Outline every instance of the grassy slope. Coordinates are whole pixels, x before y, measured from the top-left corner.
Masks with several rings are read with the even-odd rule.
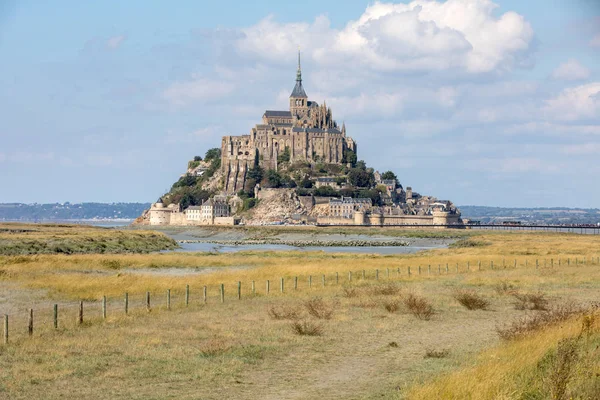
[[[54,299],[98,299],[104,294],[109,295],[109,320],[101,322],[99,302],[86,302],[86,327],[75,328],[76,307],[61,307],[61,329],[55,333],[51,328],[51,303],[44,309],[36,309],[36,332],[33,338],[26,338],[26,313],[11,317],[11,346],[0,346],[0,393],[10,398],[78,398],[89,396],[96,398],[286,398],[394,398],[407,391],[413,382],[421,382],[464,365],[481,349],[498,343],[495,327],[527,312],[514,310],[512,297],[496,293],[493,286],[506,281],[526,291],[544,290],[555,303],[565,299],[594,300],[600,288],[600,266],[588,263],[592,255],[597,258],[600,238],[590,236],[520,233],[482,235],[479,239],[489,245],[433,251],[425,254],[397,256],[337,255],[318,253],[261,253],[226,255],[197,254],[41,256],[0,257],[1,283],[36,289],[49,288]],[[380,269],[382,281],[386,267],[403,268],[401,277],[392,272],[391,280],[401,288],[400,294],[384,295],[364,289],[356,297],[346,297],[341,287],[333,285],[334,274],[339,271],[341,283],[347,280],[347,271],[354,271],[352,284],[360,287],[373,282],[375,268]],[[285,305],[301,310],[305,321],[323,326],[323,337],[303,337],[292,334],[289,321],[269,319],[267,310],[270,305]],[[383,306],[411,292],[423,294],[437,309],[432,321],[417,320],[403,309],[391,314]],[[451,297],[456,288],[474,288],[492,302],[491,311],[467,311]],[[317,295],[335,310],[331,320],[319,320],[306,314],[302,304]],[[148,267],[150,272],[161,272],[163,266],[189,268],[211,266],[217,270],[208,274],[180,276],[132,273]],[[131,292],[131,315],[123,317],[121,295],[126,291]],[[427,349],[449,350],[449,357],[439,359],[424,358]],[[153,313],[143,312],[143,292],[152,290]],[[187,309],[182,306],[184,285],[192,287],[192,304]],[[164,295],[167,288],[172,289],[173,311],[165,312]],[[217,284],[226,283],[227,302],[219,305]],[[490,270],[489,261],[510,266],[515,257],[520,267]],[[286,276],[287,294],[278,294],[278,277]],[[238,279],[243,282],[242,301],[233,299]],[[201,305],[201,286],[209,286],[208,305]],[[587,257],[588,264],[566,266],[566,260]],[[299,290],[294,293],[290,277],[299,276]],[[320,273],[327,273],[327,287],[320,288]],[[271,279],[271,293],[265,297],[265,279]],[[250,294],[250,281],[255,279],[258,295]],[[307,276],[313,275],[313,289],[307,288]],[[407,266],[413,266],[413,277],[405,276]],[[416,275],[416,265],[423,265],[423,276]],[[360,280],[362,268],[366,270],[368,282]],[[460,263],[461,274],[453,272],[454,263]],[[474,271],[480,258],[485,270]],[[425,271],[430,263],[434,273],[429,277]],[[539,270],[534,267],[536,257],[542,261]],[[437,264],[442,266],[442,275],[437,275]],[[443,272],[448,261],[451,273]],[[465,272],[469,260],[472,272]],[[221,269],[232,266],[245,269]]]
[[[0,255],[58,254],[118,253],[143,253],[176,248],[177,244],[165,235],[161,233],[150,231],[144,231],[118,230],[77,225],[25,224],[7,223],[9,224],[0,224]]]

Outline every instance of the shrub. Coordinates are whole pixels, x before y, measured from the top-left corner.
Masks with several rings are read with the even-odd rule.
[[[268,315],[273,319],[278,320],[282,320],[286,319],[295,320],[299,319],[301,316],[301,312],[297,308],[286,306],[272,306],[268,308]]]
[[[333,314],[333,307],[327,304],[320,298],[313,298],[313,299],[306,301],[304,305],[310,315],[320,319],[330,319]]]
[[[489,301],[482,297],[481,295],[474,291],[468,290],[459,290],[454,293],[453,297],[462,305],[469,310],[476,310],[480,309],[484,310],[489,307]]]
[[[226,340],[213,338],[208,340],[201,343],[199,347],[200,355],[203,357],[213,357],[224,353],[232,347],[224,341]]]
[[[427,349],[424,358],[444,358],[448,356],[449,354],[449,350],[447,349],[438,350],[432,349]]]
[[[398,300],[394,299],[395,300],[391,300],[384,302],[384,307],[387,311],[391,313],[395,313],[399,309],[400,305],[400,303]]]
[[[543,292],[531,293],[520,293],[516,292],[511,295],[517,300],[515,303],[515,309],[520,310],[534,310],[543,311],[548,309],[548,301],[545,294]]]
[[[312,323],[314,322],[303,320],[305,321],[296,321],[292,322],[291,327],[293,332],[298,335],[305,336],[318,336],[322,335],[323,331],[322,326],[318,324]]]
[[[518,338],[530,333],[566,320],[577,314],[585,312],[585,309],[572,303],[565,303],[567,304],[558,305],[545,311],[517,319],[511,323],[501,327],[497,327],[496,330],[501,339],[510,340]]]
[[[502,295],[510,294],[514,293],[517,289],[517,287],[509,282],[505,280],[503,280],[495,285],[494,288],[497,294]]]
[[[370,290],[369,290],[371,294],[376,295],[398,295],[401,289],[400,287],[391,283],[387,283],[389,284],[371,286]]]
[[[358,296],[358,292],[356,288],[352,287],[343,287],[342,290],[342,294],[344,297],[351,298],[356,297]]]
[[[410,293],[406,296],[405,296],[403,301],[406,308],[410,313],[419,319],[424,320],[429,320],[434,313],[433,306],[423,297]]]
[[[567,399],[567,386],[574,372],[574,367],[578,358],[578,344],[576,339],[572,338],[560,340],[555,356],[554,355],[549,377],[550,389],[553,399],[558,400],[563,400]]]

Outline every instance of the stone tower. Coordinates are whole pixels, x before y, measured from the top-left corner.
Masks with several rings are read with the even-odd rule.
[[[307,114],[308,108],[308,97],[302,85],[301,63],[300,60],[300,52],[298,52],[298,66],[295,86],[290,96],[290,111],[293,117],[297,117],[299,119]]]

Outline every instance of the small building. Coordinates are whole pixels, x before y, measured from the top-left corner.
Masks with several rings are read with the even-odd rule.
[[[338,189],[340,186],[336,177],[321,177],[317,178],[315,183],[315,187],[318,188],[326,186],[336,189]]]
[[[333,217],[353,218],[355,211],[359,211],[363,212],[370,211],[372,207],[372,200],[369,198],[359,198],[343,197],[339,199],[335,198],[330,199],[329,204],[329,215]]]

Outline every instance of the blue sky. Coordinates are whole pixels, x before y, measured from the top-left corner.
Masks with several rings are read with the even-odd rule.
[[[5,1],[0,3],[0,139],[0,202],[154,201],[178,178],[190,158],[220,144],[220,136],[246,134],[266,109],[284,109],[294,84],[296,48],[302,47],[304,86],[311,100],[327,101],[339,122],[345,121],[350,135],[358,141],[359,157],[380,171],[392,169],[405,186],[412,186],[416,191],[463,204],[507,206],[549,206],[600,207],[600,2],[593,0],[471,0],[383,2],[306,0],[300,3],[261,0],[248,1],[127,1],[80,2]]]

